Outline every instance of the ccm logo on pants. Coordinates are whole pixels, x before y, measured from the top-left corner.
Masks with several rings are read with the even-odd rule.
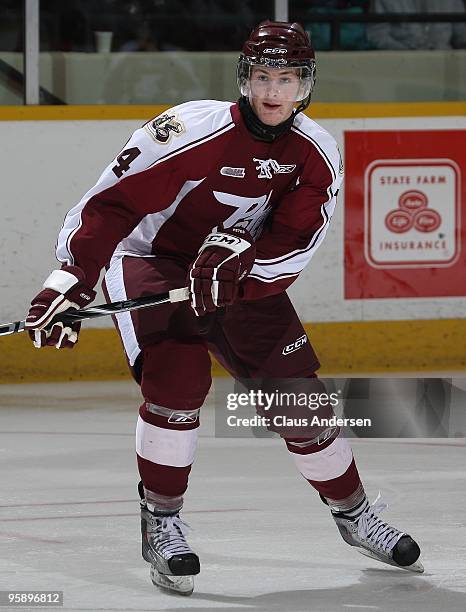
[[[290,344],[285,346],[282,351],[283,356],[284,355],[288,355],[288,354],[297,350],[307,342],[307,337],[308,336],[304,335],[300,337],[296,340],[296,341]]]

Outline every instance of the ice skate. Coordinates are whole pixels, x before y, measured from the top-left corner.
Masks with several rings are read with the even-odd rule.
[[[421,573],[425,570],[419,560],[420,550],[418,545],[409,535],[402,532],[384,522],[379,518],[378,513],[382,512],[388,506],[380,500],[380,493],[371,505],[365,497],[360,513],[353,516],[349,516],[343,512],[336,512],[332,511],[332,515],[344,540],[352,546],[357,546],[360,553],[377,560],[408,571]]]
[[[167,515],[155,513],[148,508],[146,501],[142,499],[141,509],[142,557],[151,564],[150,576],[153,584],[164,590],[184,595],[191,595],[194,588],[194,581],[193,576],[200,572],[199,557],[194,553],[186,542],[185,535],[187,526],[180,518],[178,514]]]

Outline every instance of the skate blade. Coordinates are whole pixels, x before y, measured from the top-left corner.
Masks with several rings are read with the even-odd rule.
[[[379,556],[375,553],[369,550],[362,548],[356,548],[360,554],[366,556],[383,563],[388,564],[397,568],[400,569],[416,573],[424,573],[424,568],[422,564],[419,560],[408,566],[401,566],[392,560]]]
[[[176,593],[181,595],[188,596],[192,594],[194,589],[194,581],[193,576],[177,576],[161,574],[152,564],[150,571],[150,576],[153,584],[161,589],[172,593]]]

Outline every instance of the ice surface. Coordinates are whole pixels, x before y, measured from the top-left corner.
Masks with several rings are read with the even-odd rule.
[[[134,447],[134,430],[140,398],[138,388],[129,382],[17,385],[0,386],[0,460],[1,464],[0,537],[0,590],[63,590],[65,610],[166,610],[274,612],[387,610],[400,611],[466,611],[466,440],[352,440],[352,444],[368,495],[373,499],[380,489],[390,508],[382,515],[394,525],[410,533],[422,545],[425,574],[417,575],[384,566],[357,553],[343,542],[327,510],[311,487],[298,474],[280,439],[220,439],[213,436],[213,404],[211,396],[202,410],[201,440],[185,503],[184,520],[194,528],[188,540],[201,558],[201,574],[196,578],[194,596],[187,598],[162,594],[149,581],[149,567],[140,556],[139,513],[136,486],[138,480]]]

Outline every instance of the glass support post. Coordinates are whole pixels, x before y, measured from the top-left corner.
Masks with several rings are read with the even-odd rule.
[[[288,0],[275,0],[275,4],[274,8],[275,18],[276,21],[289,22],[288,15],[289,17],[288,4]]]
[[[39,4],[40,0],[24,0],[24,77],[25,81],[24,94],[24,103],[27,105],[36,105],[40,103],[39,92]]]

